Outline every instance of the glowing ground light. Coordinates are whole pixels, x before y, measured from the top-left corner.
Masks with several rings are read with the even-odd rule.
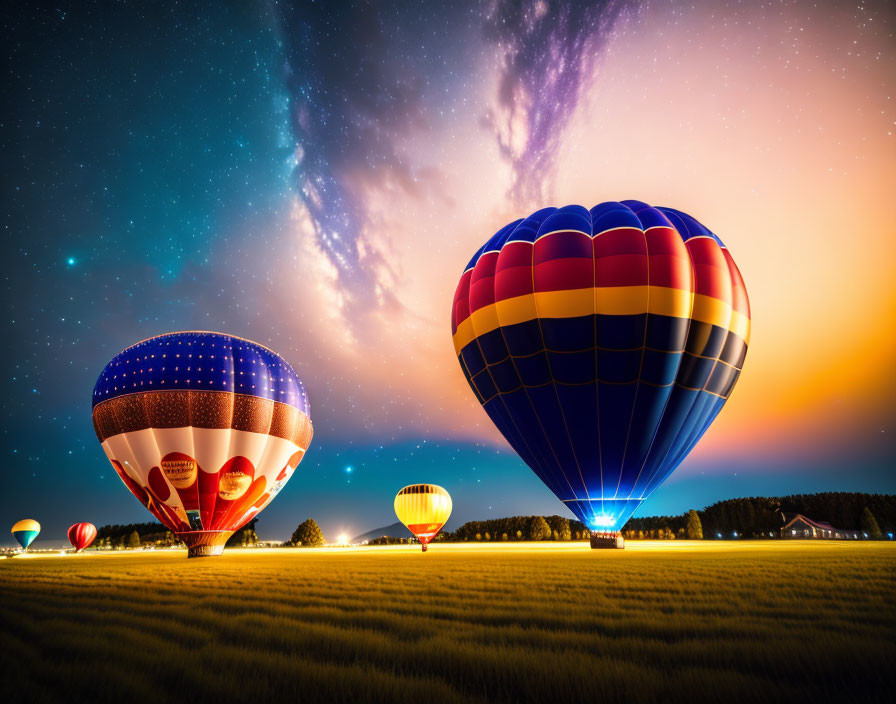
[[[343,533],[338,536],[337,540],[339,545],[347,545],[348,541],[348,537],[347,535]]]

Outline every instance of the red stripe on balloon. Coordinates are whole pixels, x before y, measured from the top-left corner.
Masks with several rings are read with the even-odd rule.
[[[686,246],[690,253],[695,275],[695,293],[715,298],[729,304],[732,300],[732,288],[730,271],[722,250],[714,239],[705,237],[698,237],[687,241]]]
[[[558,259],[538,264],[533,268],[534,288],[536,292],[557,291],[571,290],[592,287],[594,282],[593,261],[589,258],[578,258]]]
[[[218,496],[219,472],[210,473],[198,468],[198,498],[200,518],[203,530],[212,530],[212,521]]]
[[[154,495],[163,501],[167,501],[170,496],[170,487],[167,482],[158,466],[153,466],[148,473],[148,484]]]
[[[732,288],[732,307],[737,311],[749,318],[751,314],[749,301],[745,285],[742,277],[729,251],[724,249],[723,254],[728,265],[731,278]]]
[[[524,267],[520,266],[509,268],[497,271],[495,278],[495,300],[499,301],[533,293],[533,280],[531,263]]]
[[[621,255],[604,256],[594,260],[594,277],[597,287],[637,286],[648,284],[648,257],[642,254],[619,254]]]
[[[504,245],[499,254],[496,266],[496,273],[500,272],[506,269],[516,267],[522,267],[531,268],[533,261],[533,243],[525,242],[509,242]]]
[[[472,271],[466,271],[462,276],[456,290],[453,311],[453,316],[452,333],[455,333],[458,325],[470,316],[469,299],[469,285]]]
[[[593,257],[592,241],[590,236],[581,232],[573,231],[565,231],[550,234],[536,241],[534,245],[533,264],[537,265],[554,260],[564,260],[580,258],[589,260]]]
[[[651,256],[661,254],[677,256],[688,260],[688,252],[681,237],[675,229],[667,227],[654,227],[648,229],[645,233],[648,251]]]
[[[594,238],[594,255],[598,258],[626,254],[647,254],[647,246],[644,232],[636,228],[621,228],[606,232]]]
[[[689,260],[685,258],[663,254],[650,254],[648,267],[650,285],[692,291],[693,287],[693,277]]]
[[[498,252],[491,252],[481,256],[472,273],[469,291],[469,308],[471,313],[494,303],[494,273],[498,256]]]

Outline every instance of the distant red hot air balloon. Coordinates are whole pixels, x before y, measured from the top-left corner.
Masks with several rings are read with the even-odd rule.
[[[71,526],[68,531],[68,539],[75,548],[76,552],[80,552],[91,545],[96,537],[97,533],[97,528],[91,523],[81,522],[83,523],[77,523]]]

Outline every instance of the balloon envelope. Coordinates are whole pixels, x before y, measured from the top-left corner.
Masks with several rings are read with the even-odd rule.
[[[299,464],[312,438],[309,403],[303,384],[289,364],[272,351],[256,343],[225,334],[206,332],[178,332],[151,338],[124,350],[103,369],[93,393],[93,418],[96,434],[115,471],[133,494],[160,521],[188,545],[190,557],[221,553],[228,537],[256,515],[276,496]]]
[[[750,310],[745,286],[732,257],[719,238],[693,218],[672,208],[655,208],[638,201],[608,202],[589,209],[579,206],[544,209],[504,227],[475,253],[459,281],[452,310],[452,333],[460,365],[479,402],[517,453],[580,520],[595,531],[618,531],[646,497],[678,466],[706,431],[730,395],[744,363],[750,332]]]
[[[27,549],[39,533],[41,528],[39,523],[32,519],[23,519],[13,525],[11,532],[23,549]]]
[[[75,548],[77,553],[91,545],[96,537],[97,533],[96,527],[90,523],[83,522],[72,525],[69,529],[67,535],[70,542]]]
[[[449,518],[452,508],[452,499],[446,490],[440,486],[428,484],[416,484],[403,487],[395,497],[394,506],[397,517],[418,539],[425,549],[427,544],[436,537]]]

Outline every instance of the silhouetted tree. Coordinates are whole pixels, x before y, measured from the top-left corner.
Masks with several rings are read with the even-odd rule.
[[[141,541],[140,536],[137,530],[135,529],[128,535],[126,546],[129,548],[139,548],[141,545]]]
[[[226,542],[227,547],[254,545],[258,542],[257,534],[255,529],[258,519],[253,519],[240,529],[233,534]]]
[[[289,542],[293,545],[307,547],[319,547],[325,545],[325,539],[319,526],[313,518],[309,518],[300,524],[294,532]]]
[[[535,516],[531,518],[529,527],[528,536],[530,540],[545,540],[550,539],[552,532],[550,527],[544,517],[540,516]]]
[[[870,538],[877,539],[882,538],[882,532],[876,519],[870,509],[866,506],[863,511],[861,518],[861,527],[863,532],[867,533]]]
[[[696,510],[692,510],[688,511],[686,532],[688,539],[695,540],[703,540],[703,535],[702,524]]]
[[[555,515],[555,516],[546,517],[546,520],[552,532],[553,539],[560,541],[568,541],[572,539],[572,535],[570,526],[570,522],[567,518]]]

